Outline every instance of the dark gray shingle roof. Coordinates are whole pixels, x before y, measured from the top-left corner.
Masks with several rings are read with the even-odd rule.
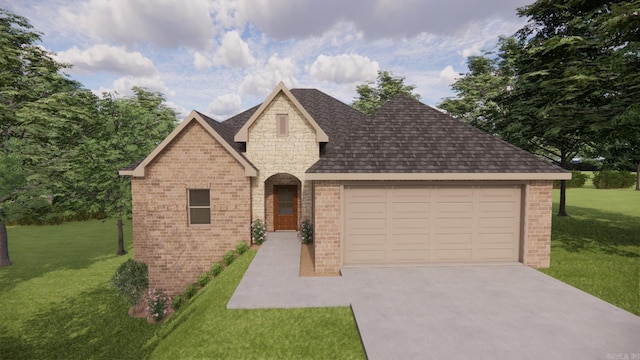
[[[327,152],[318,162],[308,169],[307,173],[556,173],[565,171],[560,168],[527,152],[406,96],[400,95],[390,101],[370,117],[358,122],[352,122],[339,143],[327,148]]]

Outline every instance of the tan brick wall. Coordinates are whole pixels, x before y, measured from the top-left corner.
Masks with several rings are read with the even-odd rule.
[[[314,181],[314,194],[315,198],[314,211],[314,221],[315,272],[319,273],[335,273],[340,270],[341,254],[341,189],[340,182],[332,181]]]
[[[249,178],[245,176],[243,167],[196,121],[189,125],[147,166],[145,178],[132,178],[134,248],[136,260],[145,262],[149,267],[150,288],[162,288],[173,294],[182,292],[187,285],[196,281],[199,274],[208,270],[213,262],[220,260],[225,252],[232,249],[240,240],[249,240],[250,210]],[[187,215],[187,191],[194,188],[210,189],[212,225],[189,226]]]
[[[270,207],[265,202],[268,195],[265,191],[265,181],[275,174],[291,174],[301,181],[301,187],[299,195],[301,199],[300,215],[301,219],[310,219],[312,215],[311,202],[312,204],[310,182],[304,180],[305,171],[319,159],[319,149],[314,128],[308,123],[286,96],[279,94],[249,129],[246,156],[259,170],[259,176],[251,179],[252,204],[253,219],[264,219],[268,225],[273,222],[272,213],[267,214]],[[289,132],[288,137],[278,137],[276,131],[276,114],[288,114]]]
[[[550,264],[550,249],[551,235],[552,213],[552,181],[531,181],[526,187],[525,191],[526,195],[524,209],[525,213],[523,257],[523,263],[534,268],[548,268]]]

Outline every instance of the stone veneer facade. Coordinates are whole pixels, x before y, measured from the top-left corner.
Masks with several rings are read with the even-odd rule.
[[[249,129],[245,155],[259,171],[258,177],[251,178],[252,219],[262,219],[266,221],[268,230],[273,230],[273,203],[268,197],[272,189],[265,191],[265,182],[273,176],[279,174],[290,174],[299,180],[301,189],[298,194],[300,199],[299,220],[311,219],[312,213],[312,190],[310,181],[305,181],[305,171],[312,165],[319,160],[319,145],[316,139],[315,129],[306,121],[302,114],[284,94],[280,92],[259,116]],[[276,118],[277,114],[288,114],[288,136],[278,136],[276,129]],[[270,180],[270,186],[281,184]],[[288,184],[291,180],[287,180],[284,184]]]
[[[340,271],[342,260],[341,237],[342,223],[341,204],[343,196],[342,182],[337,181],[314,181],[314,223],[315,269],[317,273],[334,273]],[[548,268],[550,264],[550,256],[552,197],[552,181],[546,180],[542,181],[529,181],[524,187],[525,198],[523,208],[523,228],[522,261],[525,265],[535,268]]]
[[[213,262],[220,260],[226,251],[233,250],[239,241],[250,239],[250,182],[242,166],[197,122],[193,120],[146,168],[145,177],[132,177],[133,209],[133,228],[135,259],[146,263],[149,268],[149,288],[164,288],[170,294],[182,293],[186,286],[196,281],[199,274],[208,271]],[[211,225],[188,225],[187,203],[188,189],[210,189]]]

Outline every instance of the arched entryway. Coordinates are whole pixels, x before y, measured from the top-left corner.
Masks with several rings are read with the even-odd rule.
[[[297,230],[300,222],[301,198],[301,181],[293,175],[283,173],[279,173],[268,178],[265,182],[265,212],[267,221],[267,231],[290,230]]]

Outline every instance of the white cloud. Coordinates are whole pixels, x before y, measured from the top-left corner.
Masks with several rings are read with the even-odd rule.
[[[70,49],[59,53],[56,57],[61,62],[73,64],[73,71],[88,73],[102,71],[115,73],[121,75],[147,76],[155,74],[156,71],[152,61],[138,52],[128,52],[123,48],[100,44],[81,51],[75,46]]]
[[[165,105],[174,110],[177,114],[179,120],[182,121],[190,112],[185,108],[175,103],[170,101],[165,101]]]
[[[340,54],[342,55],[332,56],[319,55],[315,61],[311,66],[309,70],[310,76],[317,80],[334,82],[339,84],[344,83],[362,82],[367,80],[371,80],[375,78],[379,69],[379,63],[368,58],[357,54]]]
[[[210,68],[213,66],[213,62],[206,56],[196,51],[194,54],[194,59],[193,63],[196,69],[200,70]]]
[[[220,60],[221,63],[230,67],[247,67],[256,62],[250,51],[247,43],[242,40],[238,32],[234,30],[235,31],[230,31],[224,34],[221,40],[221,47],[217,50],[216,54]]]
[[[169,89],[166,85],[158,76],[148,77],[140,77],[126,76],[113,81],[112,90],[122,95],[128,96],[132,94],[131,88],[136,87],[140,87],[145,88],[150,91],[157,91],[162,93],[167,96],[175,96],[175,93]]]
[[[471,47],[468,47],[462,50],[462,55],[465,59],[469,57],[470,56],[474,56],[481,55],[482,51],[481,50],[485,43],[481,42],[476,42],[478,43],[474,43]]]
[[[446,85],[450,85],[454,83],[460,76],[460,74],[454,70],[452,66],[450,65],[449,65],[439,72],[438,82],[441,84]]]
[[[342,21],[352,22],[369,38],[410,37],[423,32],[449,36],[458,32],[473,22],[493,18],[497,18],[513,20],[517,17],[516,8],[529,4],[531,0],[489,0],[476,2],[465,0],[450,0],[445,2],[433,0],[359,0],[352,1],[336,0],[301,0],[293,2],[286,0],[238,0],[238,16],[245,21],[249,21],[271,36],[278,39],[298,38],[321,34],[336,24]]]
[[[297,80],[295,76],[298,70],[292,59],[288,58],[280,58],[276,55],[272,55],[269,59],[266,65],[257,67],[255,71],[245,77],[240,88],[241,93],[247,95],[266,96],[273,90],[280,81],[284,82],[287,87],[291,88],[297,86]]]
[[[241,110],[241,99],[239,95],[235,94],[227,94],[216,97],[210,104],[207,109],[207,113],[213,115],[217,120],[228,117],[237,113]]]
[[[209,11],[210,7],[207,0],[176,1],[172,0],[89,0],[79,5],[74,4],[60,9],[59,13],[70,23],[74,23],[98,38],[107,37],[117,42],[130,45],[138,43],[151,43],[159,47],[168,48],[180,47],[199,48],[205,48],[211,45],[212,22]]]

